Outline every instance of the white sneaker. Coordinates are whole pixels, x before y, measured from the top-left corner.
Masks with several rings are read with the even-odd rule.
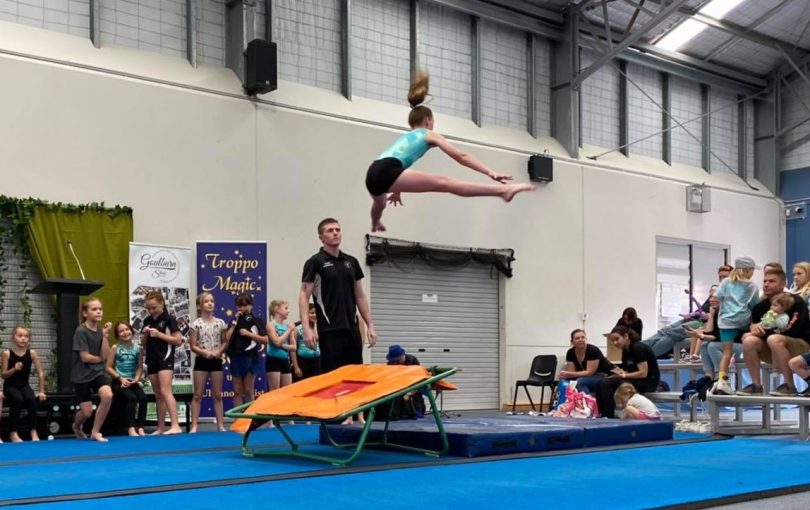
[[[734,393],[733,389],[732,389],[728,379],[719,379],[713,388],[712,393],[718,395],[733,395]]]

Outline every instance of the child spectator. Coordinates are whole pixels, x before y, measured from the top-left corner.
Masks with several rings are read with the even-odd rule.
[[[281,300],[272,300],[268,308],[272,318],[267,330],[269,334],[269,341],[266,362],[266,372],[268,380],[268,387],[270,391],[292,384],[292,373],[290,361],[290,353],[296,351],[296,343],[294,337],[295,328],[291,328],[287,321],[289,314],[289,306],[287,301]]]
[[[719,380],[713,389],[713,393],[729,395],[734,393],[729,382],[727,372],[733,350],[733,339],[749,327],[751,320],[751,310],[759,301],[759,290],[756,284],[751,281],[756,265],[751,257],[740,257],[735,260],[735,268],[726,279],[721,282],[715,294],[720,302],[720,308],[718,314],[718,324],[720,339],[723,349],[723,353],[719,370]]]
[[[259,351],[268,341],[264,320],[253,314],[253,299],[250,294],[244,293],[238,295],[235,299],[237,312],[226,333],[227,351],[231,364],[231,372],[233,388],[233,401],[234,407],[240,406],[246,401],[251,402],[254,398],[254,388],[255,376],[263,372]]]
[[[177,407],[173,393],[172,382],[174,373],[175,357],[175,348],[182,344],[182,335],[179,329],[176,319],[169,314],[166,308],[164,296],[161,291],[155,290],[147,293],[145,297],[145,306],[149,314],[144,320],[141,332],[142,338],[145,343],[145,356],[148,376],[155,394],[157,411],[157,427],[156,434],[179,434],[183,431],[179,426]],[[165,430],[165,415],[168,410],[170,420],[170,428]]]
[[[291,357],[293,366],[293,379],[296,381],[321,374],[320,351],[317,341],[314,349],[310,348],[303,340],[303,324],[298,324],[293,333],[297,348],[296,352],[291,353]],[[315,304],[310,302],[307,320],[312,331],[317,331]]]
[[[795,302],[794,297],[788,293],[782,292],[771,298],[771,307],[763,316],[759,324],[762,329],[765,330],[765,334],[760,337],[765,338],[769,335],[775,333],[780,333],[786,329],[790,321],[790,317],[786,312],[792,308]]]
[[[661,413],[653,402],[644,396],[638,393],[633,385],[628,383],[621,383],[614,394],[615,403],[617,407],[624,408],[620,418],[623,419],[656,420],[661,420]]]
[[[29,348],[30,336],[30,330],[26,327],[19,325],[12,330],[12,347],[2,352],[2,376],[5,381],[3,388],[3,394],[8,401],[9,409],[9,422],[10,438],[12,442],[23,442],[18,433],[21,410],[26,408],[28,422],[32,441],[39,441],[37,429],[37,399],[43,402],[46,398],[45,390],[45,379],[37,352]],[[39,391],[35,395],[29,383],[32,364],[36,369],[39,381]]]
[[[226,336],[227,328],[224,321],[214,316],[215,304],[213,295],[207,291],[199,294],[196,301],[198,316],[192,323],[189,333],[189,341],[192,352],[196,355],[193,368],[194,388],[194,397],[192,403],[192,420],[190,433],[197,433],[201,402],[206,381],[210,379],[210,384],[217,430],[224,431],[224,411],[222,397],[223,374],[222,369],[223,365],[222,358],[227,347]]]
[[[125,401],[124,423],[130,436],[145,436],[144,426],[147,412],[147,398],[141,386],[141,381],[143,374],[144,357],[142,347],[133,342],[134,332],[131,326],[124,322],[119,322],[115,325],[114,333],[118,343],[112,347],[107,362],[107,372],[112,378],[112,393]]]
[[[93,413],[91,394],[96,391],[99,397],[99,404],[96,411],[90,438],[101,443],[109,441],[101,435],[101,428],[109,411],[113,394],[105,375],[105,364],[110,351],[109,342],[109,334],[113,326],[108,321],[101,329],[100,324],[103,317],[103,306],[98,298],[88,298],[81,306],[81,314],[84,322],[78,326],[74,334],[71,378],[79,405],[72,428],[77,438],[88,438],[83,430],[84,423]]]

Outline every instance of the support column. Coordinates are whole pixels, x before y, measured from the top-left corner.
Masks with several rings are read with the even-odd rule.
[[[340,0],[341,34],[341,92],[348,100],[352,100],[351,49],[351,0]]]
[[[701,141],[702,139],[701,156],[702,166],[707,172],[711,173],[711,115],[709,115],[711,108],[710,87],[705,84],[701,84],[701,102],[702,106],[701,113],[703,116],[701,124],[702,126]]]
[[[618,62],[620,71],[619,94],[619,144],[622,148],[621,153],[626,156],[629,156],[630,151],[628,146],[629,142],[629,99],[628,80],[627,76],[628,70],[628,65],[626,61],[621,60]]]
[[[670,114],[672,106],[671,75],[668,73],[661,73],[662,83],[662,147],[662,158],[668,165],[672,166],[672,119]]]
[[[249,42],[255,38],[255,16],[256,0],[232,0],[226,3],[226,67],[230,68],[244,85],[245,79],[245,58],[244,53]]]
[[[481,109],[481,36],[481,22],[480,18],[472,15],[471,20],[471,98],[472,102],[471,109],[471,120],[480,128],[482,124]]]
[[[565,21],[565,29],[561,41],[552,44],[551,122],[552,134],[563,146],[568,152],[570,156],[575,158],[579,156],[580,134],[580,127],[579,90],[573,88],[573,80],[580,67],[579,57],[578,26],[578,17],[573,8],[569,7]]]

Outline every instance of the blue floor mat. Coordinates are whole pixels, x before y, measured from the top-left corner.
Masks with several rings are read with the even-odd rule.
[[[805,468],[810,446],[805,442],[765,439],[732,439],[732,440],[582,453],[546,457],[464,463],[303,478],[131,496],[20,506],[32,510],[51,510],[60,509],[95,510],[178,507],[221,509],[226,502],[238,502],[239,510],[276,510],[310,508],[344,508],[370,504],[388,509],[411,509],[428,504],[450,506],[456,510],[532,505],[565,509],[634,509],[653,508],[806,484],[810,484],[810,472]],[[234,464],[197,466],[198,473],[215,470],[233,473]],[[235,469],[240,476],[251,469],[244,465]],[[149,478],[164,483],[168,482],[152,472]]]
[[[594,420],[523,416],[518,415],[508,416],[504,415],[482,418],[475,417],[444,419],[443,423],[448,437],[450,455],[462,457],[477,457],[521,453],[526,453],[621,445],[645,442],[672,440],[673,436],[673,423],[664,421],[633,421],[601,419]],[[391,422],[388,431],[388,437],[391,442],[433,450],[440,450],[440,439],[437,426],[431,418]],[[362,428],[358,426],[329,425],[327,431],[336,442],[345,444],[358,441]],[[375,423],[369,435],[369,441],[379,441],[382,437],[384,423]],[[323,431],[320,436],[321,444],[330,444]]]

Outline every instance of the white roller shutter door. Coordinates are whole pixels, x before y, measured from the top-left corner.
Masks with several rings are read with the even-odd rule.
[[[372,363],[385,363],[388,345],[401,344],[408,353],[415,355],[423,366],[456,366],[462,370],[450,379],[459,386],[460,390],[444,393],[444,410],[481,409],[499,409],[499,272],[489,266],[472,262],[461,268],[432,267],[422,260],[407,260],[381,263],[371,266],[371,306],[378,334],[378,346],[372,350]]]

